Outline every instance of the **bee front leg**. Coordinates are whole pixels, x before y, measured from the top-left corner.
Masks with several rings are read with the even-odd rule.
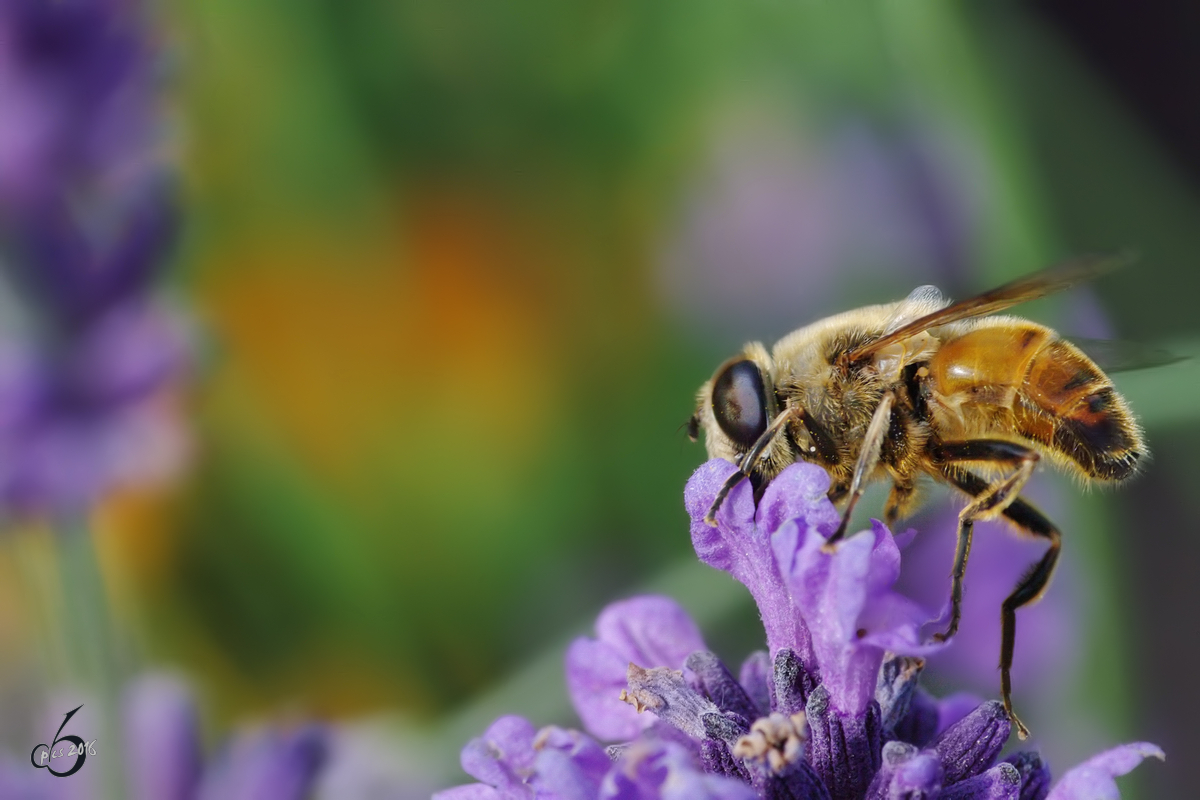
[[[883,445],[890,426],[892,408],[895,400],[894,392],[885,393],[873,414],[860,448],[848,493],[848,498],[840,525],[827,542],[833,543],[843,538],[847,530],[853,510],[865,490],[866,482],[879,463]]]
[[[770,445],[789,420],[797,413],[798,408],[790,407],[778,414],[771,424],[766,428],[753,445],[741,458],[737,464],[738,470],[733,473],[722,486],[705,516],[705,522],[712,527],[717,527],[716,514],[732,489],[744,479],[750,477],[756,470],[759,459],[769,452]]]

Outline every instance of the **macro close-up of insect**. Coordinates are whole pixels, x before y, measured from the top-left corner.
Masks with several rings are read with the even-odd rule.
[[[819,320],[782,338],[770,352],[757,341],[720,366],[698,393],[698,407],[688,426],[693,441],[703,430],[709,456],[734,462],[739,469],[726,483],[705,518],[710,525],[730,489],[748,477],[757,495],[787,466],[801,459],[824,467],[832,478],[829,496],[841,508],[841,524],[828,541],[841,540],[866,486],[875,480],[891,483],[883,517],[890,526],[917,508],[922,477],[955,488],[969,498],[960,514],[951,581],[951,619],[936,639],[952,638],[960,623],[964,580],[975,521],[1003,518],[1021,534],[1045,541],[1047,550],[1018,583],[1002,605],[1001,692],[1005,709],[1023,739],[1029,732],[1013,713],[1011,681],[1017,610],[1041,598],[1054,572],[1061,546],[1060,529],[1019,494],[1043,458],[1085,483],[1118,483],[1134,475],[1147,450],[1135,418],[1107,375],[1089,355],[1047,327],[1018,317],[990,315],[1106,273],[1124,263],[1122,257],[1100,256],[1073,259],[953,304],[931,286],[921,286],[900,302],[865,307]]]
[[[1074,0],[1006,3],[552,2],[455,3],[0,0],[0,799],[521,800],[1096,800],[1198,796],[1187,753],[1200,751],[1200,590],[1200,317],[1199,120],[1189,88],[1200,83],[1200,16],[1181,3],[1139,3],[1136,14]]]

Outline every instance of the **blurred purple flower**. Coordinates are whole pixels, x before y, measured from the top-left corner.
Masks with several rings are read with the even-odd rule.
[[[268,730],[243,735],[233,740],[205,772],[196,797],[200,800],[301,800],[308,797],[326,757],[326,735],[323,729],[311,725],[292,731],[283,732]]]
[[[913,120],[885,131],[853,118],[825,127],[821,132],[801,131],[789,123],[740,109],[735,122],[719,132],[710,160],[684,199],[678,224],[668,234],[659,262],[664,301],[710,328],[712,324],[790,326],[818,314],[859,279],[905,291],[918,283],[936,282],[951,290],[962,283],[981,211],[983,193],[976,158],[966,142],[949,130]]]
[[[126,748],[126,771],[130,800],[191,800],[202,775],[202,763],[199,721],[190,691],[182,680],[168,675],[149,675],[132,685],[125,699],[124,713]]]
[[[40,315],[48,336],[69,342],[72,333],[84,332],[124,305],[145,300],[150,295],[174,243],[178,221],[170,190],[164,183],[146,184],[128,197],[110,199],[116,218],[104,225],[87,227],[82,215],[59,203],[42,205],[22,218],[20,227],[11,233],[13,255],[6,265],[14,283]]]
[[[302,800],[308,796],[327,755],[327,731],[312,724],[288,732],[266,729],[239,734],[226,744],[216,757],[205,764],[202,756],[197,714],[188,686],[176,678],[156,675],[142,678],[131,686],[125,701],[125,749],[127,756],[127,782],[131,800]]]
[[[1133,743],[1110,749],[1095,756],[1067,772],[1062,779],[1049,793],[1048,800],[1117,800],[1120,794],[1112,778],[1127,774],[1146,758],[1151,757],[1166,759],[1163,750],[1149,743]]]
[[[67,186],[75,192],[139,182],[154,154],[153,84],[156,66],[136,0],[6,0],[0,7],[0,134],[0,208],[30,208],[62,197]]]
[[[312,796],[318,774],[327,761],[329,734],[322,726],[309,725],[286,731],[267,729],[244,732],[232,738],[217,755],[206,762],[202,750],[198,715],[187,683],[170,675],[146,675],[131,683],[124,697],[122,738],[125,757],[124,781],[128,800],[299,800]],[[28,760],[10,759],[0,753],[0,798],[19,800],[87,800],[106,796],[87,760],[78,774],[63,780],[31,766]],[[91,731],[97,727],[94,718],[77,731]],[[95,744],[99,751],[105,748],[103,739]],[[55,725],[62,721],[60,716],[53,719]]]
[[[892,588],[900,573],[900,548],[881,523],[830,546],[826,538],[837,526],[837,512],[825,496],[829,477],[817,466],[801,463],[789,467],[769,485],[756,509],[748,481],[737,485],[720,509],[715,529],[703,517],[734,465],[714,459],[695,471],[685,493],[697,555],[743,582],[758,602],[771,651],[751,655],[736,676],[713,654],[701,649],[684,656],[687,646],[702,645],[696,626],[676,604],[663,597],[637,597],[607,607],[596,624],[598,638],[573,642],[566,657],[567,682],[584,725],[601,740],[634,739],[608,748],[609,762],[598,758],[599,744],[583,734],[549,727],[537,733],[526,719],[505,717],[463,750],[463,769],[482,782],[436,794],[437,800],[498,798],[745,797],[826,800],[912,797],[978,800],[993,798],[1070,800],[1086,796],[1116,797],[1112,779],[1159,749],[1138,743],[1108,751],[1072,771],[1051,791],[1049,770],[1035,752],[1021,752],[999,762],[1011,725],[999,701],[981,703],[961,694],[938,702],[917,686],[924,655],[942,647],[922,640],[921,629],[931,616]],[[624,684],[619,697],[638,712],[651,712],[657,724],[638,723],[614,711],[611,694]]]
[[[162,234],[148,235],[136,221],[128,236],[114,247],[115,256],[96,258],[64,225],[61,238],[43,237],[40,247],[26,250],[15,271],[38,299],[40,330],[10,331],[0,342],[0,504],[19,513],[52,511],[64,514],[79,513],[111,488],[155,483],[176,473],[186,457],[187,443],[175,409],[163,392],[186,372],[189,346],[179,316],[150,299],[146,283],[151,263],[161,264],[161,251],[148,252],[147,236],[162,246]]]
[[[0,335],[0,508],[20,514],[78,515],[111,488],[155,483],[174,474],[184,461],[188,445],[168,391],[186,369],[188,345],[179,316],[153,299],[154,284],[167,262],[178,221],[156,154],[154,59],[141,4],[135,0],[13,0],[0,5],[0,168],[0,233],[5,241],[0,260],[9,288],[22,300],[23,327],[7,323]]]

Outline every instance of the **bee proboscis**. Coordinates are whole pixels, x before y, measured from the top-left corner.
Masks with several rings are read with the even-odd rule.
[[[1040,599],[1054,571],[1062,543],[1059,529],[1019,494],[1042,457],[1085,482],[1117,483],[1133,475],[1146,452],[1143,436],[1127,404],[1102,369],[1080,349],[1047,327],[1018,317],[990,315],[1102,274],[1124,263],[1124,257],[1090,256],[1070,260],[967,300],[951,304],[932,286],[919,287],[902,301],[857,309],[820,320],[786,335],[769,351],[757,341],[723,364],[701,388],[689,431],[693,439],[703,429],[709,456],[729,460],[739,467],[718,495],[706,517],[710,525],[729,490],[748,477],[759,491],[793,461],[803,460],[822,465],[831,475],[830,499],[843,504],[842,521],[831,542],[844,536],[853,510],[869,481],[887,480],[891,486],[884,513],[889,526],[912,511],[918,503],[918,477],[927,476],[967,494],[969,501],[960,514],[951,586],[951,618],[941,640],[954,636],[960,621],[963,582],[975,521],[1003,517],[1024,534],[1045,540],[1049,547],[1002,604],[1001,693],[1006,711],[1023,739],[1029,732],[1012,711],[1010,672],[1013,660],[1016,609]]]

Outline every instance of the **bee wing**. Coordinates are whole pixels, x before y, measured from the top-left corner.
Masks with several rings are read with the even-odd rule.
[[[901,325],[878,339],[864,344],[846,353],[844,359],[852,362],[865,358],[880,349],[934,327],[965,319],[997,313],[1011,307],[1064,289],[1107,273],[1128,263],[1133,259],[1127,254],[1083,256],[1068,260],[1008,283],[972,298],[951,304]],[[921,287],[910,296],[910,300],[919,293],[926,293],[930,287]]]
[[[1157,367],[1188,360],[1189,356],[1181,356],[1166,350],[1142,343],[1124,340],[1108,340],[1092,339],[1072,336],[1069,340],[1107,373],[1123,372]]]
[[[890,334],[913,321],[927,316],[937,310],[950,305],[950,301],[934,285],[924,285],[916,288],[910,294],[899,306],[889,319],[884,328],[885,335]]]

